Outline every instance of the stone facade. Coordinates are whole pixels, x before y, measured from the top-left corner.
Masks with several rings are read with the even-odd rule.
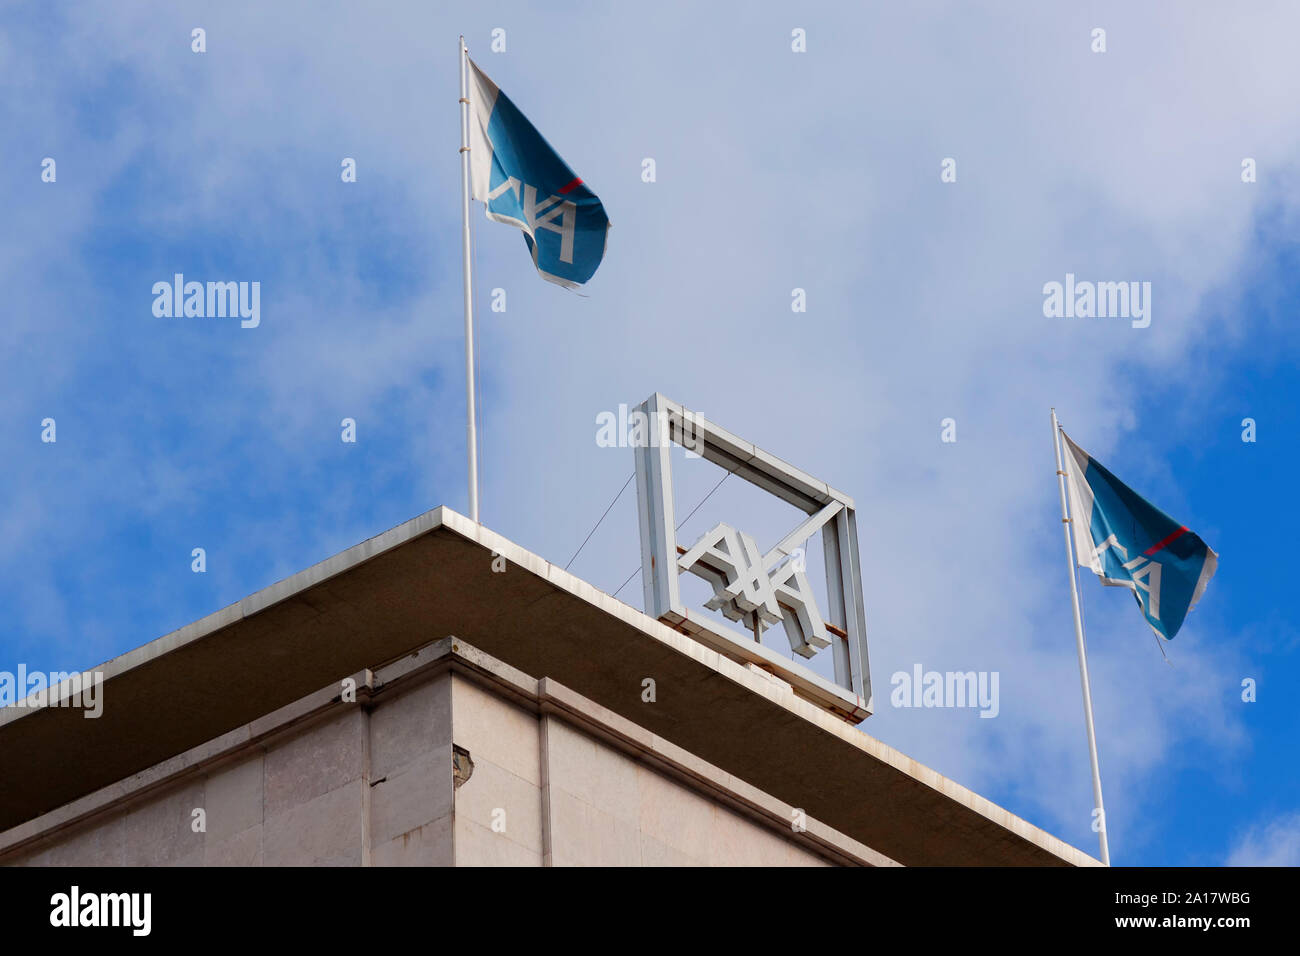
[[[450,638],[387,668],[357,675],[355,700],[346,700],[342,688],[327,688],[259,722],[0,835],[0,862],[9,865],[355,866],[539,865],[888,865],[892,862],[813,820],[796,829],[797,812],[552,681],[538,681]]]

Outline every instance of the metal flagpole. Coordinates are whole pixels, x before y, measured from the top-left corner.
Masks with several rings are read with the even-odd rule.
[[[1069,575],[1087,733],[1090,755],[1095,806],[1100,815],[1099,843],[1101,861],[1105,866],[1110,866],[1105,814],[1102,793],[1084,636],[1075,568],[1075,555],[1071,540],[1071,523],[1067,502],[1066,479],[1061,445],[1060,428],[1054,408],[1051,413],[1054,436],[1058,480],[1061,502],[1063,528],[1067,559],[1067,569]]]
[[[466,357],[467,434],[469,516],[477,523],[479,519],[478,500],[477,451],[475,412],[474,355],[471,258],[472,254],[469,216],[470,206],[469,104],[467,82],[467,49],[462,35],[459,41],[459,52],[461,126],[462,210],[464,277],[464,306]]]

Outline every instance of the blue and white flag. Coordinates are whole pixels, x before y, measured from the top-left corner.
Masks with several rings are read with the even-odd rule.
[[[1204,591],[1217,566],[1218,555],[1197,535],[1143,499],[1062,433],[1066,450],[1066,467],[1076,556],[1079,567],[1090,568],[1107,585],[1131,588],[1148,623],[1162,637],[1172,640]]]
[[[578,177],[506,95],[470,60],[470,160],[473,198],[485,203],[487,218],[521,228],[538,272],[545,278],[571,289],[590,280],[603,259],[610,222],[598,197]]]

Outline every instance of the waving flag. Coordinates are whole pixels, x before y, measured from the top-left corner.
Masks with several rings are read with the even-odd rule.
[[[1216,570],[1218,555],[1197,535],[1143,499],[1061,432],[1066,448],[1066,467],[1077,564],[1095,572],[1105,585],[1131,588],[1145,617],[1157,634],[1171,640],[1176,635],[1188,612],[1196,604]]]
[[[603,259],[610,224],[600,201],[498,87],[470,59],[470,161],[473,198],[486,204],[487,218],[521,228],[536,267],[543,278],[574,289],[590,279]]]

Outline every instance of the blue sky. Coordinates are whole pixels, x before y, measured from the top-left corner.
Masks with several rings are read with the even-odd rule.
[[[1129,595],[1081,577],[1113,861],[1118,864],[1300,863],[1297,721],[1291,706],[1300,636],[1291,596],[1300,339],[1296,334],[1300,134],[1291,117],[1300,85],[1290,45],[1300,13],[1285,4],[1223,14],[1210,5],[1182,5],[1177,23],[1123,4],[855,5],[580,5],[537,12],[524,4],[447,5],[224,2],[8,5],[0,13],[4,323],[0,323],[0,670],[90,668],[441,503],[465,511],[456,37],[602,199],[613,223],[606,260],[582,298],[539,280],[517,232],[475,214],[484,523],[541,556],[564,564],[632,470],[631,451],[596,446],[595,416],[659,390],[856,497],[877,710],[862,729],[1092,853],[1088,765],[1050,446],[1050,405],[1076,442],[1220,552],[1220,571],[1163,660]],[[915,665],[1000,672],[1001,714],[890,708],[889,675]],[[151,285],[179,271],[194,280],[260,281],[262,322],[155,318]],[[1065,277],[1153,283],[1152,323],[1043,317],[1042,286]],[[629,488],[570,570],[610,592],[638,565],[634,497]],[[681,534],[730,520],[771,546],[788,516],[730,479]],[[710,464],[683,462],[677,475],[682,514],[718,480]],[[507,290],[506,313],[485,309],[492,288]],[[339,441],[342,418],[357,419],[358,443]],[[191,548],[206,548],[208,572],[191,573]],[[357,159],[357,183],[340,182],[342,158]],[[1257,160],[1258,183],[1241,183],[1242,158]],[[957,183],[939,182],[944,157],[957,159]],[[57,443],[39,441],[43,418],[57,419]],[[807,53],[790,51],[791,29],[807,30]],[[807,290],[808,312],[790,312],[794,287]],[[192,28],[207,30],[207,53],[191,52]],[[1244,677],[1258,680],[1258,701],[1240,701]],[[957,420],[958,442],[939,441],[945,417]],[[1091,52],[1093,28],[1107,29],[1107,52]],[[1244,417],[1257,420],[1258,441],[1240,441]],[[492,29],[506,30],[506,52],[489,52]],[[43,158],[57,160],[57,182],[41,182]],[[656,160],[656,182],[641,181],[644,158]]]

